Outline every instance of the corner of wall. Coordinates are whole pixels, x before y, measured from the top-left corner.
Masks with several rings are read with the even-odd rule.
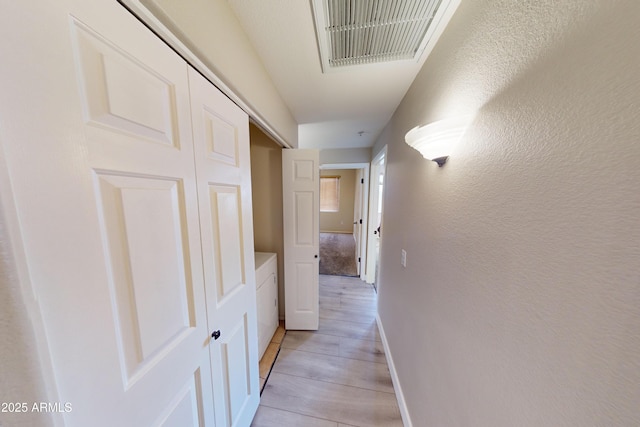
[[[39,307],[33,291],[30,287],[26,263],[21,262],[20,255],[23,251],[15,213],[10,181],[7,170],[3,151],[0,146],[0,194],[0,301],[4,302],[0,315],[0,339],[4,344],[0,349],[0,358],[4,367],[0,372],[0,402],[58,402],[54,375],[45,334],[37,337],[35,331],[44,329]],[[62,415],[28,410],[26,413],[2,413],[0,425],[17,425],[60,426],[64,425]]]

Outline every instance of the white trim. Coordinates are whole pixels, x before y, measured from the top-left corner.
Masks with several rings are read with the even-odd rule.
[[[375,164],[380,162],[383,158],[386,158],[387,154],[387,145],[384,145],[381,150],[377,153],[375,157],[372,159],[371,164]]]
[[[387,145],[385,145],[376,155],[371,162],[369,181],[369,192],[368,209],[377,209],[379,195],[377,177],[374,181],[373,176],[378,176],[377,171],[380,163],[384,158],[385,162],[383,166],[385,175],[386,175],[387,155]],[[375,274],[375,268],[377,261],[375,247],[375,240],[371,235],[376,228],[378,224],[373,223],[374,215],[368,215],[367,233],[367,240],[368,244],[366,252],[366,273],[363,279],[368,283],[374,283],[376,279]],[[382,212],[381,217],[384,216]]]
[[[381,320],[378,313],[376,313],[376,321],[383,346],[395,393],[402,419],[404,427],[413,427],[402,389],[395,367]]]
[[[366,268],[368,260],[368,247],[369,225],[369,208],[370,166],[368,163],[363,168],[363,174],[364,186],[362,192],[362,210],[361,215],[362,219],[361,240],[360,244],[361,244],[360,256],[361,260],[360,267],[360,276],[361,280],[366,281]]]
[[[161,39],[188,62],[193,67],[222,92],[246,113],[250,116],[251,120],[266,133],[272,137],[277,143],[286,148],[293,148],[282,135],[281,135],[268,123],[266,119],[237,94],[211,70],[208,66],[203,63],[193,51],[188,47],[151,12],[148,8],[144,6],[140,0],[117,0],[121,4],[133,14],[137,18],[147,26]]]

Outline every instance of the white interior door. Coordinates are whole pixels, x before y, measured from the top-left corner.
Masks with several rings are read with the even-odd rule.
[[[249,146],[249,125],[247,115],[191,67],[189,71],[200,219],[201,223],[204,270],[208,313],[209,331],[216,334],[210,347],[211,351],[217,426],[249,426],[259,403],[259,388],[255,277]]]
[[[285,329],[317,330],[319,323],[319,201],[319,150],[303,149],[286,149],[282,151],[283,187],[284,256],[285,304]]]

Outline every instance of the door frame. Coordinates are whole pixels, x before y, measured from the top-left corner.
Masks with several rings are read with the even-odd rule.
[[[359,277],[363,280],[366,280],[367,265],[369,260],[368,253],[369,208],[370,204],[369,190],[370,182],[370,163],[329,163],[320,165],[320,170],[324,169],[363,170],[364,187],[361,193],[361,202],[362,210],[361,214],[362,218],[362,224],[360,248],[361,261]],[[357,201],[354,199],[354,206]]]
[[[377,180],[373,179],[374,176],[378,176],[378,172],[381,168],[383,173],[386,176],[387,156],[387,146],[385,145],[376,155],[371,162],[371,172],[369,180],[370,184],[369,197],[368,206],[372,209],[368,219],[368,228],[367,240],[368,244],[366,254],[367,262],[366,267],[365,281],[370,284],[374,284],[376,277],[376,268],[377,260],[375,248],[376,239],[373,237],[373,233],[377,228],[377,216],[373,210],[378,204],[379,196],[379,188]],[[380,217],[380,223],[382,223],[384,208],[384,203]]]

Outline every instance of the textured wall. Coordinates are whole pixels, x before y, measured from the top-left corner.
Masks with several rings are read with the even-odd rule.
[[[464,1],[373,150],[388,144],[379,310],[413,426],[640,426],[640,101],[640,2],[630,1],[538,0],[534,1]],[[405,133],[416,125],[477,110],[476,119],[443,168],[425,160],[403,142]],[[407,268],[400,266],[400,251],[407,249]]]
[[[255,250],[261,252],[273,252],[278,254],[279,316],[284,318],[284,263],[283,218],[282,171],[282,148],[256,126],[251,123],[250,128],[250,141],[252,177],[252,192]]]
[[[340,176],[340,193],[339,212],[320,212],[320,232],[330,232],[353,233],[354,208],[355,200],[355,187],[356,171],[353,169],[324,169],[320,171],[320,176]]]

